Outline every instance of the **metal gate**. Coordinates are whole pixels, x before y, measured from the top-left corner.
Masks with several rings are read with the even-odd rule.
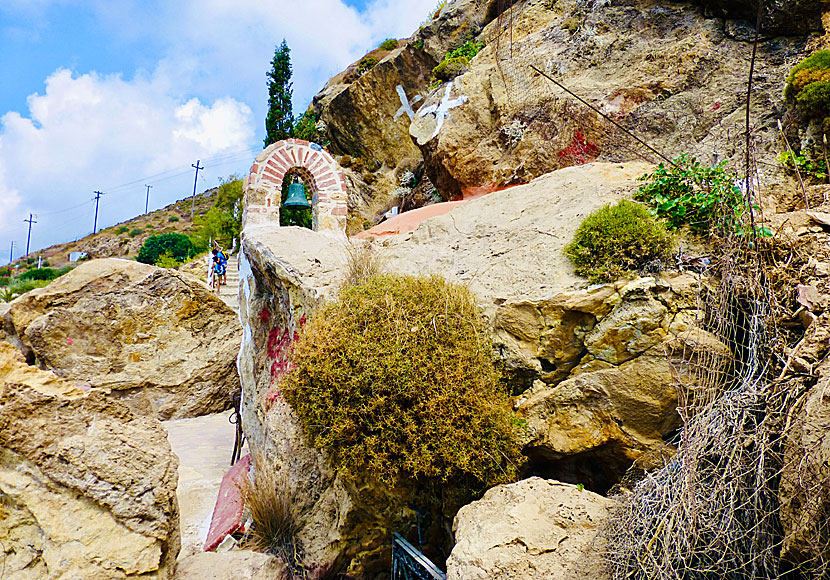
[[[418,550],[397,533],[393,533],[392,571],[391,580],[446,580],[446,574],[439,569]]]

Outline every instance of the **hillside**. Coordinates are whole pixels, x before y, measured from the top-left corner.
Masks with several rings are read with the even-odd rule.
[[[69,253],[74,252],[86,252],[91,259],[115,257],[124,258],[134,258],[146,239],[153,235],[168,233],[177,233],[191,235],[196,229],[190,219],[191,199],[188,197],[162,208],[109,227],[74,241],[53,245],[15,260],[10,267],[20,269],[37,263],[38,256],[42,256],[53,268],[61,268],[69,263]],[[194,216],[204,215],[215,202],[218,188],[213,188],[196,195]]]

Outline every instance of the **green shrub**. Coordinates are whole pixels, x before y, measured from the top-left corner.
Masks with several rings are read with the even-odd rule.
[[[830,51],[824,50],[816,52],[802,61],[791,70],[788,76],[784,94],[787,101],[794,105],[810,119],[825,119],[825,125],[830,114]]]
[[[151,236],[145,241],[138,253],[137,261],[147,264],[155,264],[159,259],[161,255],[167,253],[175,260],[180,262],[194,255],[196,251],[193,244],[187,236],[177,233],[166,233],[166,234]]]
[[[154,265],[161,268],[170,268],[174,269],[178,267],[181,262],[174,257],[169,251],[164,251],[157,259]]]
[[[180,218],[177,216],[171,216],[168,218],[168,222],[178,222]]]
[[[133,238],[145,232],[144,231],[144,230],[137,228],[133,228],[129,233],[129,237]]]
[[[508,399],[495,368],[491,342],[469,290],[436,277],[415,277],[382,275],[342,289],[338,300],[324,307],[306,326],[293,351],[294,367],[282,384],[283,394],[295,410],[311,443],[329,451],[346,474],[371,473],[389,485],[414,480],[424,483],[453,481],[453,485],[471,490],[514,479],[519,454]]]
[[[121,226],[116,229],[116,234],[123,234],[127,232],[128,232],[129,228],[126,226]]]
[[[229,246],[233,245],[234,238],[238,241],[241,228],[242,204],[243,187],[242,180],[235,175],[231,175],[224,179],[220,179],[220,186],[213,206],[202,215],[197,216],[194,221],[196,231],[191,238],[196,249],[200,251],[208,250],[209,240],[223,240]]]
[[[683,155],[675,160],[675,166],[668,167],[661,163],[655,171],[638,179],[648,182],[637,190],[635,198],[652,206],[657,215],[666,219],[673,229],[687,224],[693,233],[704,234],[714,231],[719,234],[742,233],[742,217],[748,210],[735,173],[727,169],[725,161],[713,167],[702,166],[694,157]]]
[[[469,62],[468,57],[460,56],[449,59],[443,61],[433,69],[432,74],[435,79],[442,81],[449,81],[469,69]]]
[[[826,165],[822,162],[816,161],[803,155],[795,155],[793,161],[793,156],[788,152],[782,152],[777,159],[790,173],[794,174],[796,167],[802,177],[817,182],[824,183],[827,178]]]
[[[485,44],[482,42],[467,41],[465,44],[448,53],[444,58],[445,61],[451,59],[462,57],[471,60],[484,48]]]
[[[370,56],[366,56],[359,62],[358,67],[358,73],[362,75],[370,70],[380,62],[375,58]]]
[[[607,205],[589,215],[577,229],[574,239],[564,250],[575,266],[576,272],[596,283],[613,281],[623,276],[626,272],[639,269],[649,262],[667,258],[671,252],[672,237],[667,231],[665,226],[652,215],[646,207],[630,201],[624,200],[615,205]]]
[[[378,47],[382,50],[386,50],[389,51],[393,50],[398,47],[398,40],[391,38],[386,40]]]
[[[52,280],[61,275],[59,270],[51,268],[41,268],[27,271],[21,274],[18,278],[21,280]]]

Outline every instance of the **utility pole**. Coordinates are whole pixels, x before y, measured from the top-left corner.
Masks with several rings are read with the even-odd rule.
[[[150,189],[153,187],[150,185],[144,185],[147,189],[146,201],[145,206],[145,214],[149,213],[148,212],[149,197]]]
[[[32,219],[34,214],[30,213],[29,218],[23,221],[29,224],[28,230],[26,250],[26,257],[29,254],[30,242],[32,224],[38,222]]]
[[[204,167],[200,167],[200,160],[197,161],[196,165],[192,164],[192,167],[195,168],[195,175],[193,193],[192,197],[191,212],[191,223],[194,217],[195,197],[196,190],[197,186],[198,174],[199,170],[204,169]]]
[[[13,257],[14,241],[11,241],[11,245],[9,263],[11,264],[13,261]]]
[[[101,195],[104,195],[104,193],[99,191],[93,191],[96,195],[95,199],[96,203],[96,206],[94,222],[93,234],[95,234],[97,230],[97,218],[98,214],[99,202]]]

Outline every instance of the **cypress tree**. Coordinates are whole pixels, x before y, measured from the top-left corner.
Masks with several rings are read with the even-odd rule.
[[[292,88],[291,78],[292,72],[290,60],[290,50],[284,38],[282,42],[275,50],[271,70],[267,73],[269,94],[269,108],[266,120],[266,137],[264,143],[266,147],[275,142],[289,137],[293,135]]]

